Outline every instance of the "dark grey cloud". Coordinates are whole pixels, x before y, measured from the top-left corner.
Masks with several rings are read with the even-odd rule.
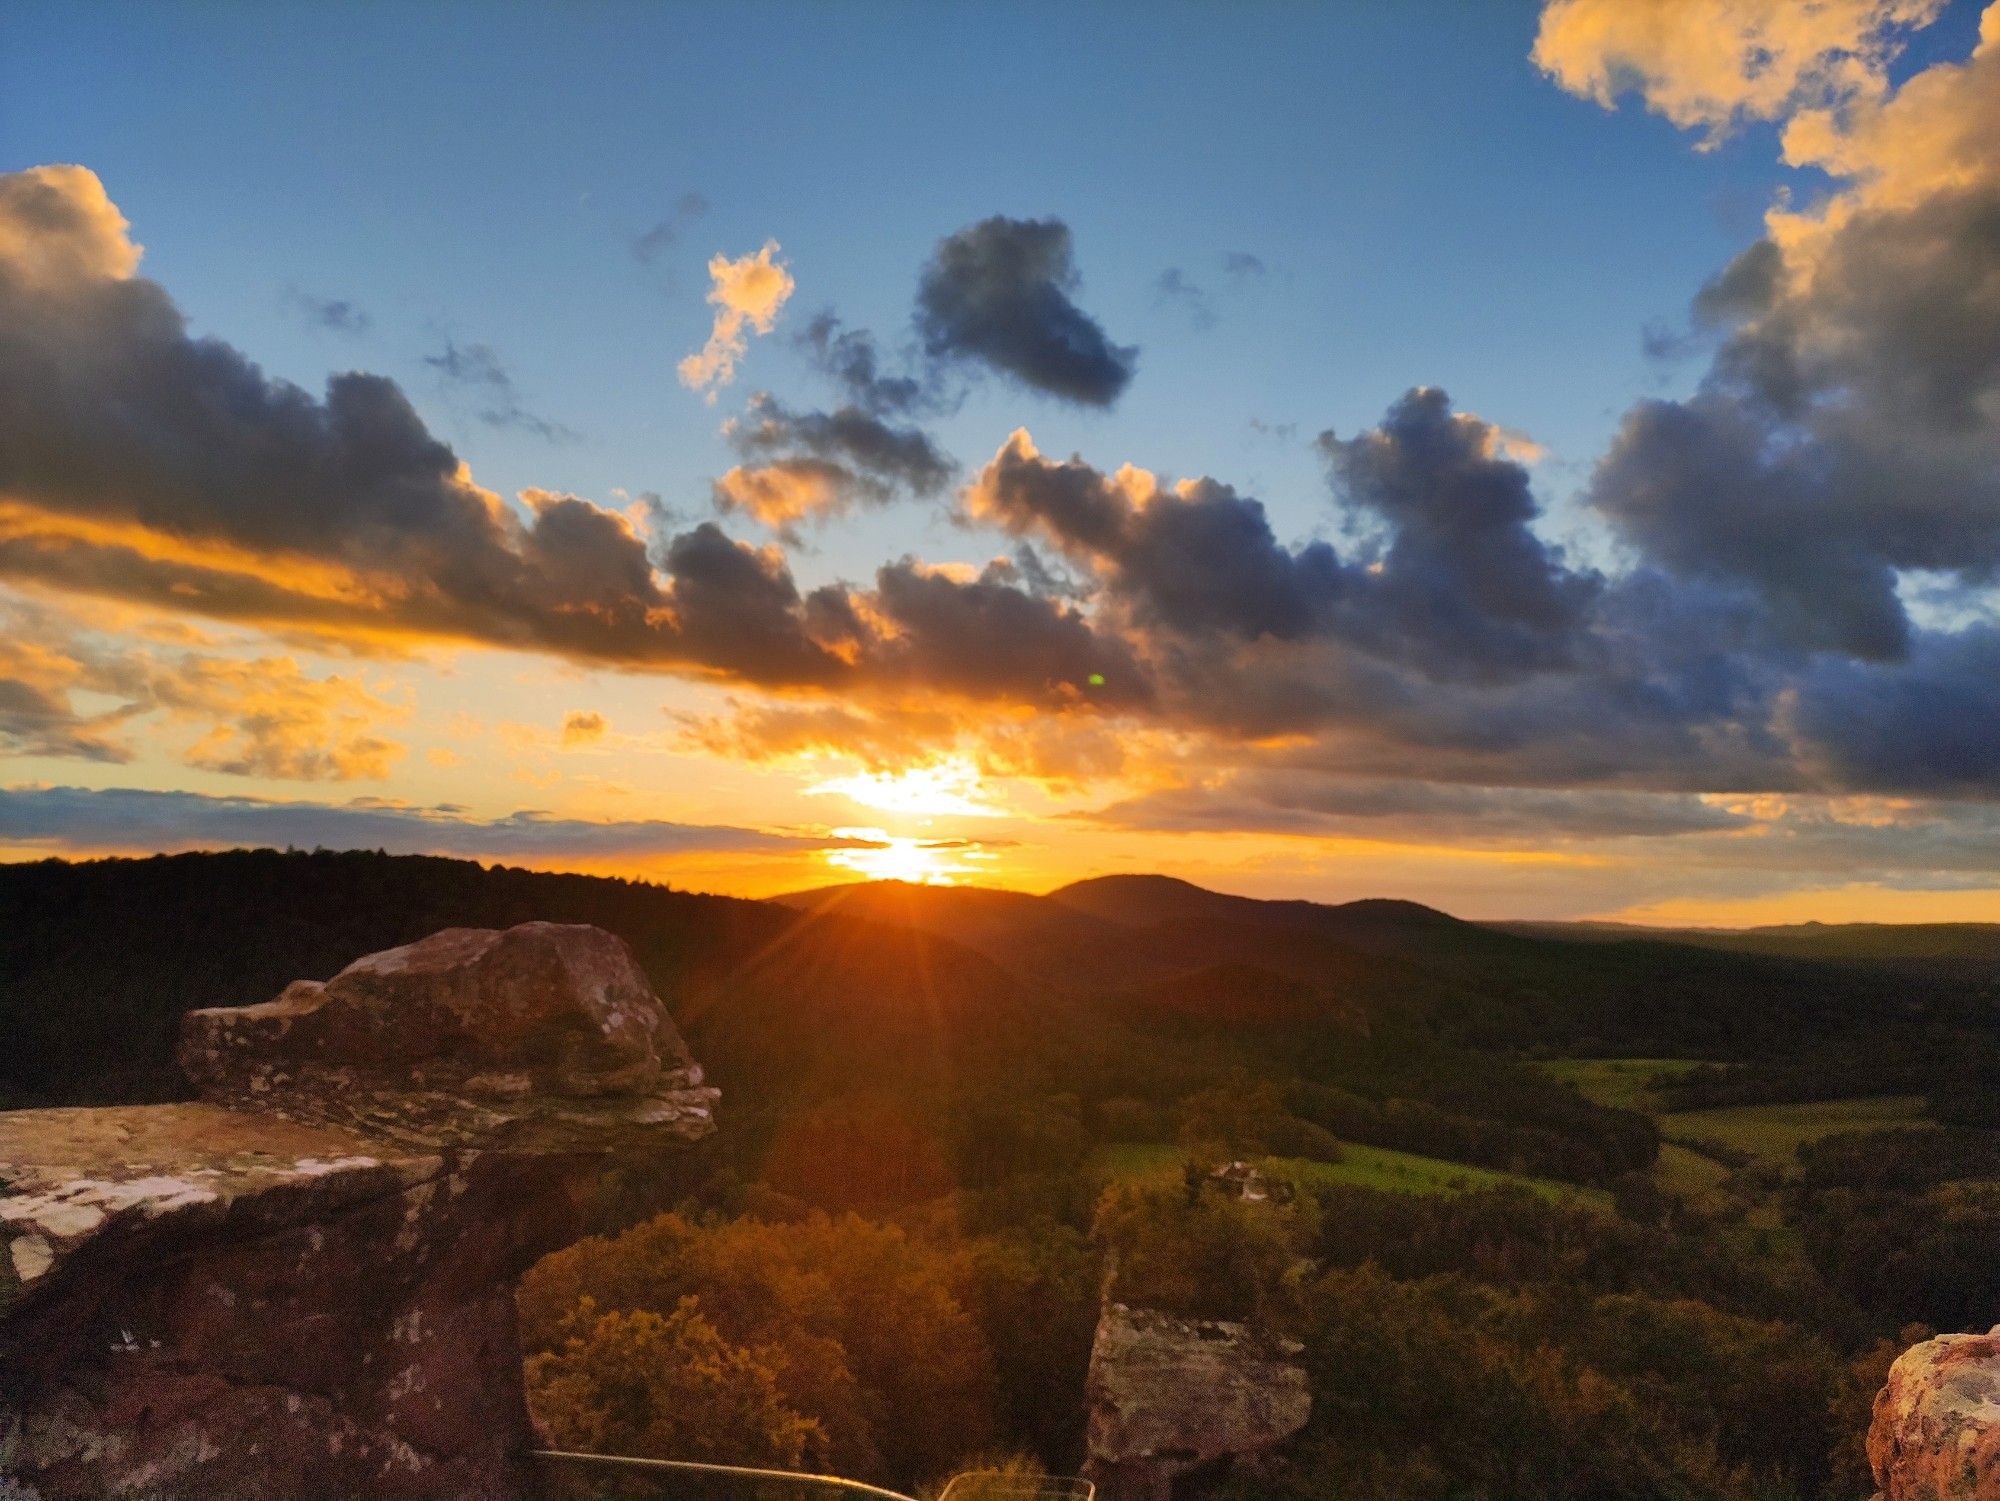
[[[634,257],[643,264],[651,265],[678,243],[686,230],[709,212],[710,206],[706,198],[698,192],[690,191],[679,196],[669,213],[629,240],[629,247]]]
[[[575,442],[580,436],[573,428],[524,408],[513,376],[490,345],[475,342],[461,345],[448,338],[442,352],[424,357],[424,363],[436,371],[445,385],[474,393],[481,403],[476,414],[488,426],[526,431],[552,442]]]
[[[1418,388],[1397,401],[1378,426],[1346,441],[1327,431],[1317,441],[1339,495],[1387,528],[1387,539],[1365,588],[1366,602],[1348,617],[1357,639],[1376,638],[1422,656],[1433,675],[1508,676],[1570,662],[1600,580],[1567,569],[1558,553],[1530,528],[1538,510],[1524,467],[1505,456],[1503,435],[1488,423],[1452,411],[1448,396],[1437,388]]]
[[[78,712],[65,690],[11,676],[0,668],[0,754],[42,757],[71,758],[119,764],[133,760],[132,748],[108,734],[131,716],[129,708],[96,715]]]
[[[1050,704],[1086,704],[1109,711],[1142,710],[1153,697],[1150,678],[1124,639],[1099,627],[1080,609],[1023,587],[1018,572],[1006,559],[992,564],[971,580],[905,560],[878,569],[871,605],[897,628],[880,649],[878,670],[889,676],[902,676],[913,686],[949,680],[971,696]]]
[[[1107,406],[1116,401],[1136,371],[1137,349],[1114,344],[1098,324],[1070,298],[1080,285],[1069,227],[1059,219],[1019,220],[995,215],[943,239],[921,276],[917,298],[917,325],[926,352],[934,359],[978,362],[1034,390],[1082,405]]]
[[[294,289],[287,294],[287,299],[311,327],[352,335],[364,334],[370,326],[372,320],[359,305],[348,299],[322,297]]]
[[[1696,394],[1684,401],[1646,401],[1630,411],[1591,481],[1591,501],[1644,554],[1683,574],[1738,582],[1763,594],[1792,639],[1805,646],[1874,659],[1896,658],[1912,648],[1912,627],[1897,585],[1902,570],[1938,570],[1983,587],[2000,577],[2000,179],[1928,195],[1911,207],[1863,208],[1828,237],[1806,283],[1782,273],[1777,247],[1761,241],[1697,299],[1695,321],[1727,331]]]
[[[917,374],[889,372],[873,335],[865,329],[847,328],[831,310],[816,315],[796,337],[794,342],[807,353],[816,368],[842,392],[848,404],[879,418],[900,417],[950,404],[939,389],[939,371],[926,367]]]
[[[1238,281],[1261,280],[1269,273],[1265,262],[1255,254],[1243,251],[1232,251],[1224,254],[1221,264],[1225,274]]]
[[[1756,821],[1746,812],[1687,794],[1478,786],[1397,779],[1339,777],[1259,767],[1229,775],[1216,784],[1164,789],[1078,816],[1089,822],[1128,828],[1259,831],[1286,834],[1509,845],[1564,840],[1648,839],[1745,829]]]
[[[760,461],[807,456],[837,466],[844,485],[855,498],[881,503],[900,493],[933,497],[949,483],[957,466],[919,427],[894,426],[860,407],[844,406],[832,412],[794,412],[765,392],[752,397],[745,414],[729,428],[729,442],[743,458]]]
[[[1903,661],[1880,666],[1822,654],[1802,673],[1783,706],[1783,723],[1796,738],[1799,753],[1833,785],[1888,786],[1935,795],[1990,793],[2000,789],[2000,628],[1981,624],[1956,633],[1917,633]]]
[[[393,854],[439,854],[491,860],[550,858],[638,858],[693,853],[779,854],[864,846],[868,841],[649,820],[595,822],[524,810],[495,819],[478,819],[455,807],[416,807],[365,801],[346,803],[286,802],[133,789],[92,790],[74,787],[0,788],[0,843],[80,852],[250,847],[381,849]]]
[[[1500,452],[1501,435],[1487,423],[1454,414],[1444,393],[1425,388],[1405,395],[1378,426],[1348,441],[1324,433],[1318,443],[1344,500],[1384,532],[1376,557],[1345,560],[1323,540],[1290,547],[1277,541],[1262,503],[1208,478],[1165,489],[1143,474],[1108,475],[1077,459],[1054,463],[1036,452],[1024,433],[1015,434],[967,492],[969,513],[1017,535],[1040,535],[1066,556],[1096,568],[1106,592],[1142,627],[1163,629],[1194,641],[1212,632],[1241,639],[1336,640],[1388,662],[1415,664],[1432,678],[1514,678],[1571,661],[1599,580],[1573,572],[1529,529],[1536,512],[1525,470]]]

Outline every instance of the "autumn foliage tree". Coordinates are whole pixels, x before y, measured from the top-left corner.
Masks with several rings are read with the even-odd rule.
[[[599,1412],[612,1413],[618,1431],[673,1436],[703,1426],[714,1403],[715,1430],[736,1446],[724,1461],[755,1464],[796,1434],[802,1461],[820,1469],[906,1487],[943,1474],[962,1456],[992,1443],[995,1387],[990,1351],[964,1295],[971,1276],[959,1253],[849,1214],[776,1224],[747,1219],[711,1226],[668,1213],[613,1238],[591,1238],[546,1259],[524,1281],[519,1298],[534,1412],[547,1427],[553,1400],[586,1439]],[[681,1374],[653,1385],[627,1379],[636,1349],[668,1363],[704,1362],[716,1375]],[[686,1404],[679,1415],[653,1415],[650,1404],[667,1398]],[[787,1412],[811,1426],[809,1433],[786,1425]],[[778,1406],[765,1401],[764,1375]]]
[[[828,1445],[825,1427],[789,1406],[780,1384],[782,1352],[731,1345],[700,1312],[697,1299],[685,1296],[665,1318],[650,1309],[602,1312],[586,1296],[564,1321],[561,1348],[535,1355],[526,1362],[526,1381],[539,1425],[550,1443],[570,1450],[790,1468],[824,1461]]]

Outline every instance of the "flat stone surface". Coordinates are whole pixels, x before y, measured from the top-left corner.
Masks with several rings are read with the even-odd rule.
[[[194,1012],[184,1022],[181,1056],[205,1098],[201,1103],[0,1113],[0,1477],[26,1496],[188,1498],[325,1496],[506,1498],[524,1493],[530,1438],[512,1288],[533,1259],[584,1234],[608,1156],[645,1154],[669,1180],[684,1145],[713,1132],[715,1097],[622,941],[595,928],[530,923],[504,932],[459,929],[355,962],[331,982],[299,981],[265,1005]]]

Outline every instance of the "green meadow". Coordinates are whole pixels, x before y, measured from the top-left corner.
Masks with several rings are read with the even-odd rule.
[[[1611,1197],[1605,1192],[1553,1180],[1476,1167],[1423,1155],[1343,1142],[1341,1162],[1328,1163],[1296,1158],[1272,1159],[1268,1165],[1272,1175],[1302,1188],[1322,1185],[1356,1187],[1412,1194],[1449,1194],[1504,1187],[1524,1188],[1552,1202],[1583,1202],[1608,1209]],[[1103,1149],[1099,1160],[1106,1172],[1117,1179],[1178,1174],[1186,1155],[1180,1147],[1168,1143],[1113,1144]]]

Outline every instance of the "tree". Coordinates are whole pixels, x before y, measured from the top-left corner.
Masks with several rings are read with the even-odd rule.
[[[683,1297],[667,1317],[647,1309],[601,1312],[590,1298],[583,1298],[566,1321],[562,1348],[529,1358],[524,1372],[534,1418],[551,1443],[563,1449],[791,1469],[823,1460],[827,1444],[825,1429],[786,1403],[771,1350],[733,1346],[701,1313],[697,1298]]]
[[[814,1214],[792,1223],[737,1221],[706,1227],[677,1214],[662,1215],[617,1237],[588,1239],[546,1259],[524,1280],[519,1299],[525,1348],[532,1352],[565,1350],[570,1312],[587,1300],[598,1309],[665,1314],[694,1297],[702,1314],[729,1343],[758,1351],[788,1406],[823,1429],[827,1463],[842,1474],[906,1487],[941,1473],[964,1454],[982,1449],[992,1440],[995,1393],[991,1354],[963,1291],[971,1280],[959,1253],[851,1215]]]

